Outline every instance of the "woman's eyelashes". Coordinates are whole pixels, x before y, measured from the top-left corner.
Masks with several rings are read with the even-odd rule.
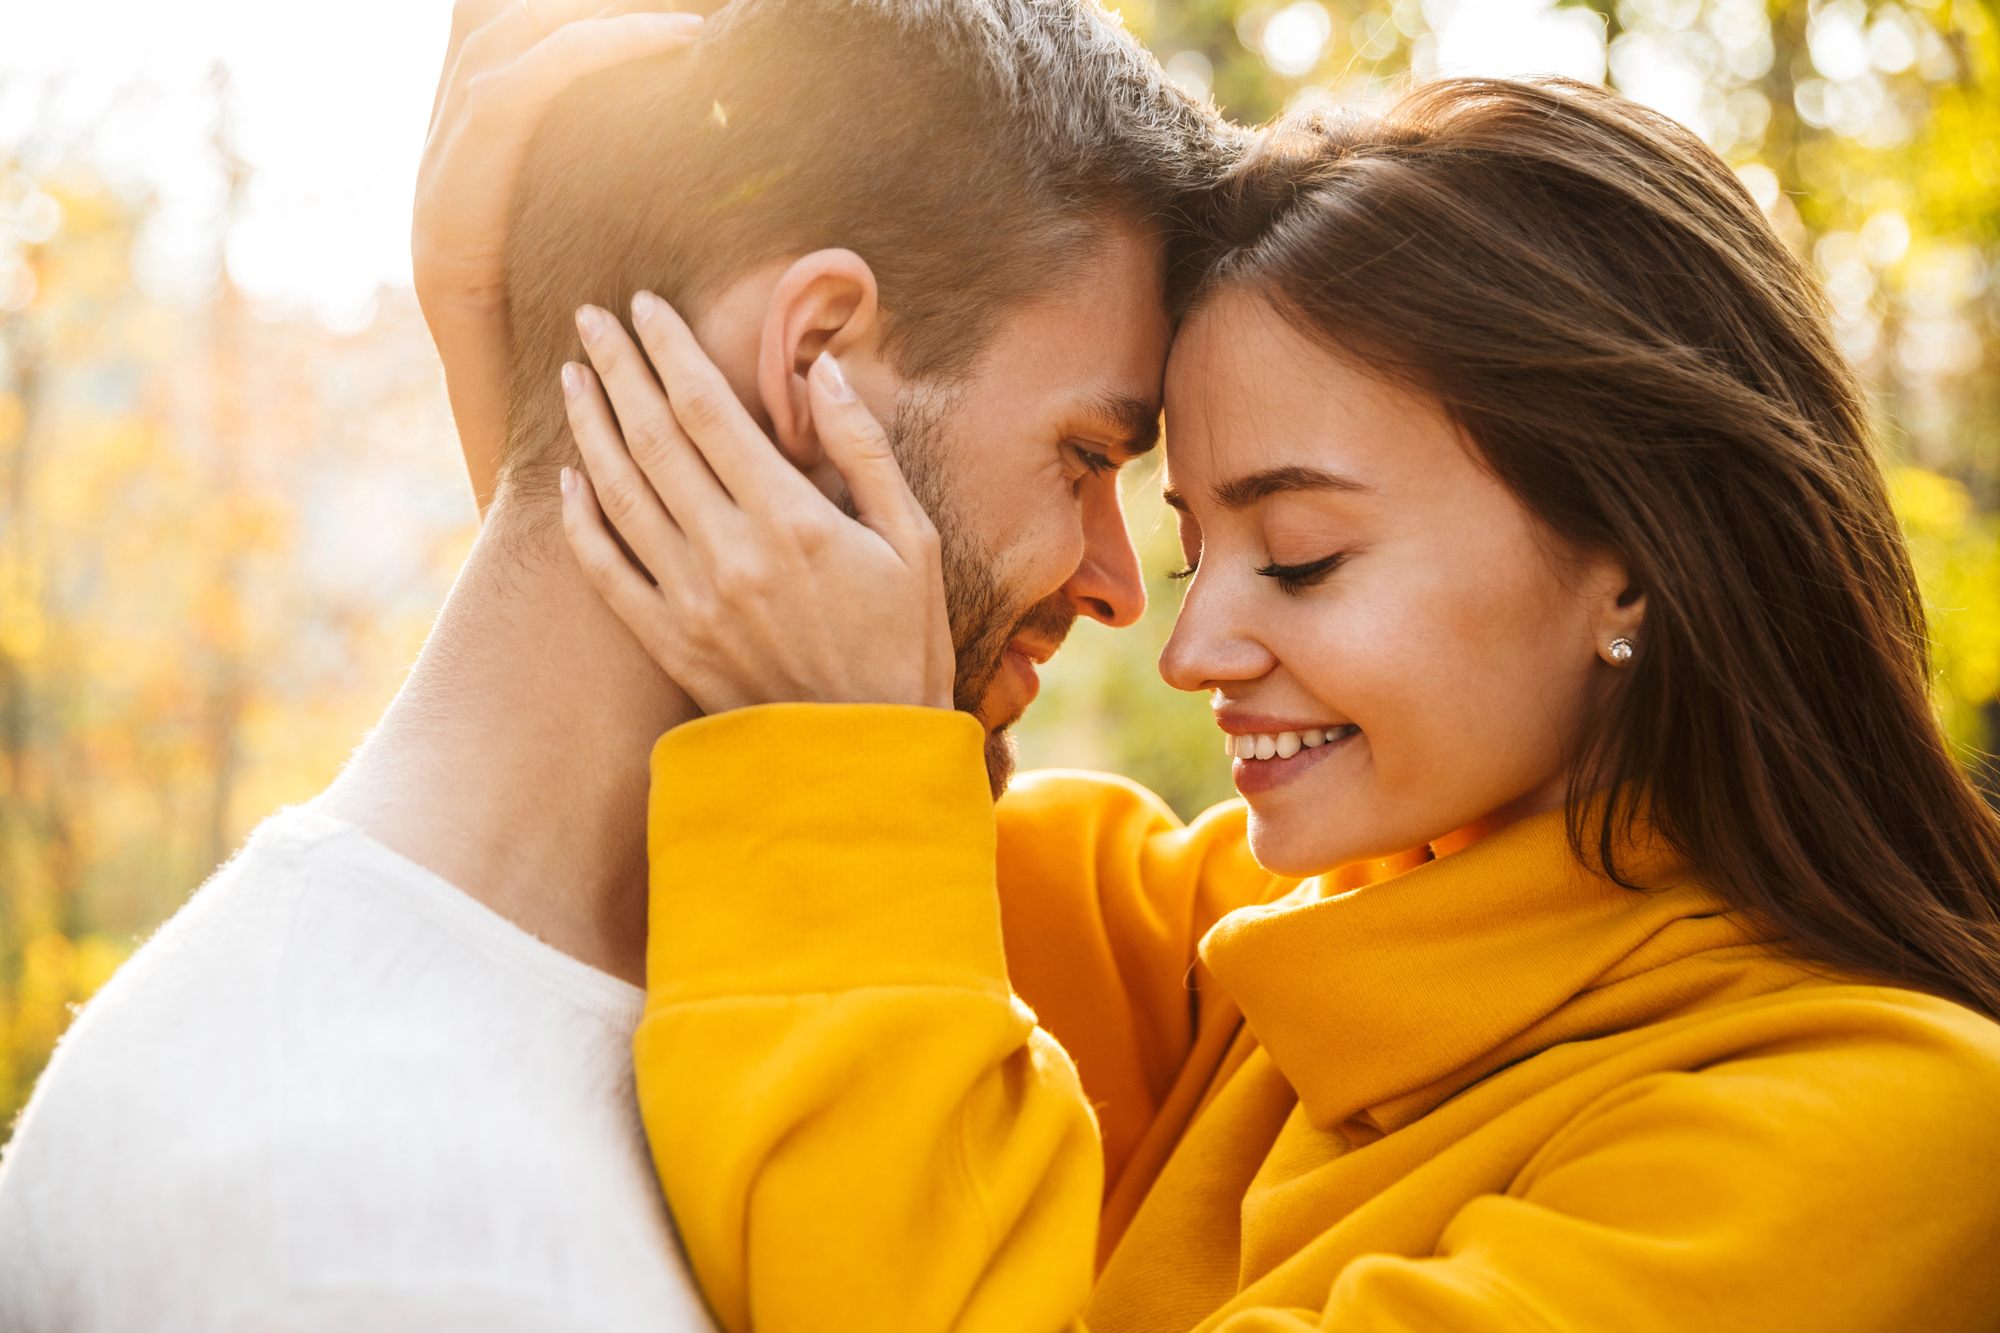
[[[1277,580],[1281,591],[1289,595],[1296,595],[1320,582],[1347,558],[1345,553],[1335,553],[1310,562],[1288,565],[1274,562],[1254,570],[1259,575]]]
[[[1337,553],[1313,561],[1300,564],[1286,565],[1274,562],[1258,568],[1254,571],[1257,575],[1276,579],[1284,593],[1295,595],[1318,583],[1345,561],[1347,553]],[[1171,580],[1183,580],[1193,577],[1199,570],[1199,560],[1192,560],[1181,568],[1167,572],[1166,577]]]

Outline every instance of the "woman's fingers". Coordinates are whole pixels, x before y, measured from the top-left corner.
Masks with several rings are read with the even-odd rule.
[[[700,31],[700,16],[645,12],[566,23],[541,40],[517,0],[513,2],[466,39],[447,75],[420,165],[411,247],[418,289],[427,309],[463,298],[491,306],[500,299],[509,204],[526,149],[550,101],[578,78],[625,61],[687,46]],[[568,6],[563,12],[592,13],[593,0],[539,0],[545,7]]]
[[[693,41],[700,19],[646,12],[667,7],[656,0],[456,0],[445,59],[418,173],[411,231],[413,282],[443,363],[467,468],[483,514],[493,494],[504,449],[507,396],[506,250],[511,203],[529,144],[550,102],[576,79],[626,60],[658,54]]]
[[[434,129],[447,100],[447,95],[453,86],[465,47],[472,34],[483,29],[496,19],[507,6],[518,0],[460,0],[453,6],[451,26],[429,123]]]
[[[624,466],[633,467],[666,504],[676,523],[712,549],[737,515],[735,503],[681,427],[676,412],[641,353],[615,318],[600,308],[586,305],[577,314],[579,333],[616,417],[616,431]]]
[[[460,41],[454,24],[455,54],[449,55],[434,106],[431,128],[463,118],[470,108],[487,120],[512,118],[532,128],[551,99],[576,78],[625,61],[676,49],[693,41],[703,21],[699,15],[651,11],[611,13],[599,0],[538,0],[532,14],[520,0],[512,0]]]
[[[859,518],[907,558],[918,553],[909,547],[926,541],[934,550],[938,534],[908,485],[884,428],[854,392],[836,358],[822,351],[808,374],[809,401],[816,432],[824,451],[845,482]]]
[[[664,581],[677,577],[687,563],[687,540],[668,507],[629,454],[616,421],[596,379],[583,367],[570,362],[563,367],[562,380],[571,431],[609,520],[636,557],[655,578]]]
[[[536,123],[547,103],[580,77],[625,62],[686,47],[697,38],[703,20],[696,14],[640,12],[568,23],[552,31],[504,67],[473,77],[468,92],[483,91],[475,87],[491,80],[493,96],[488,103],[524,115]]]
[[[667,610],[663,593],[632,565],[614,539],[590,479],[573,469],[564,468],[561,475],[562,517],[566,539],[591,586],[635,636],[653,659],[673,675],[686,656],[676,632],[676,620]]]
[[[453,23],[439,88],[434,101],[432,124],[455,112],[463,97],[466,83],[477,74],[490,72],[515,59],[562,24],[544,24],[529,9],[525,0],[459,0],[453,11]],[[585,18],[602,7],[587,0],[545,0],[549,7],[561,6],[562,23]]]
[[[651,292],[636,293],[632,305],[634,325],[671,404],[674,417],[738,504],[767,513],[787,504],[823,498],[785,458],[744,408],[730,384],[710,360],[676,310]]]
[[[784,700],[908,703],[947,708],[952,704],[955,661],[937,537],[900,475],[886,437],[827,359],[814,368],[814,420],[828,453],[847,478],[870,525],[851,522],[779,455],[674,314],[655,298],[634,303],[670,400],[617,321],[591,306],[579,312],[579,326],[610,398],[588,391],[579,366],[570,377],[573,426],[611,520],[642,560],[655,540],[683,558],[653,564],[660,586],[646,589],[619,554],[582,483],[565,481],[565,531],[592,584],[657,662],[706,711]],[[643,439],[655,456],[645,472],[670,502],[670,516],[640,473]],[[667,531],[647,535],[620,516],[629,511]],[[662,482],[668,459],[691,483]],[[711,476],[697,445],[732,475]]]

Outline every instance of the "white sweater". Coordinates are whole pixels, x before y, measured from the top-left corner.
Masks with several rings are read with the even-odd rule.
[[[8,1333],[299,1333],[338,1330],[709,1330],[651,1167],[635,1103],[629,1048],[643,993],[538,941],[452,886],[348,825],[300,808],[277,814],[85,1007],[42,1077],[0,1165],[0,1329]]]

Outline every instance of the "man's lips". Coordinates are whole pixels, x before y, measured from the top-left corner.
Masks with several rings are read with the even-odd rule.
[[[1016,683],[1015,692],[1018,696],[1015,706],[1009,710],[1011,716],[1017,716],[1038,696],[1040,684],[1037,666],[1046,661],[1053,651],[1038,653],[1030,651],[1017,641],[1006,649],[1004,656],[1007,673]]]
[[[1059,648],[1066,633],[1066,625],[1063,634],[1049,635],[1020,628],[1002,652],[998,671],[987,688],[977,711],[981,721],[991,732],[1003,729],[1018,719],[1039,694],[1040,682],[1037,667],[1050,659]]]
[[[1009,643],[1007,651],[1020,654],[1036,665],[1044,664],[1053,657],[1060,646],[1061,640],[1052,641],[1025,634],[1017,634]]]
[[[979,709],[979,716],[991,731],[1011,725],[1039,695],[1040,683],[1037,666],[1052,657],[1058,645],[1024,635],[1017,635],[1002,653],[1000,670],[989,687]]]
[[[1060,639],[1052,641],[1027,634],[1018,634],[1009,644],[1005,654],[1009,670],[1021,683],[1023,694],[1019,707],[1023,710],[1038,696],[1040,685],[1037,667],[1051,659],[1060,646]]]

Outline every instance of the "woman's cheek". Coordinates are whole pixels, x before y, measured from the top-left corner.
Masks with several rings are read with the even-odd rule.
[[[1307,691],[1329,709],[1328,720],[1354,724],[1366,729],[1396,708],[1407,665],[1406,655],[1396,640],[1395,628],[1357,599],[1342,599],[1326,605],[1302,604],[1286,661]]]

